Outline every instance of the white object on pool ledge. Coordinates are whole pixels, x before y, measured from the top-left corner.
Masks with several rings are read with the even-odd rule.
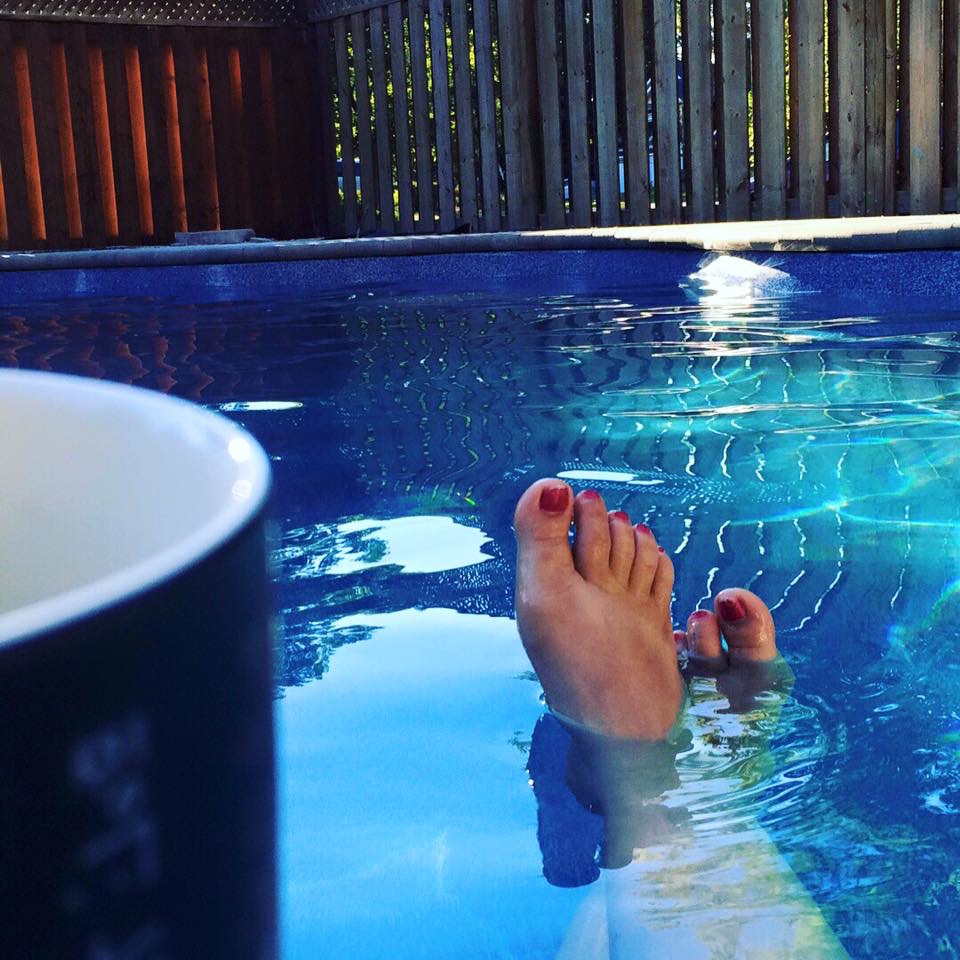
[[[577,469],[558,471],[557,476],[562,479],[569,480],[581,480],[597,482],[622,483],[639,486],[653,486],[663,484],[665,480],[653,478],[642,478],[633,473],[620,471],[587,470]]]
[[[217,404],[215,408],[221,412],[274,411],[282,411],[302,408],[303,404],[297,401],[236,401]]]

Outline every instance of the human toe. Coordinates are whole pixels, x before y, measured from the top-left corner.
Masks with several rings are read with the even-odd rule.
[[[608,515],[610,542],[609,564],[611,573],[616,581],[623,586],[627,586],[635,555],[635,540],[634,529],[627,514],[622,511],[614,511]]]
[[[572,570],[572,559],[568,538],[573,509],[573,498],[571,489],[565,482],[555,478],[544,478],[533,483],[519,499],[514,516],[514,525],[518,548],[518,573],[548,570],[566,574]]]
[[[775,628],[770,610],[762,600],[750,591],[741,588],[723,589],[715,598],[715,609],[720,628],[727,643],[730,662],[763,661],[775,659],[778,655],[775,639]]]
[[[722,648],[719,624],[717,618],[712,612],[704,610],[696,610],[688,617],[686,632],[686,648],[689,659],[697,669],[723,670],[727,664],[727,658]]]
[[[610,523],[606,507],[602,498],[598,492],[589,489],[578,493],[574,502],[575,537],[573,547],[573,556],[576,569],[587,581],[601,585],[607,585],[612,579],[610,559],[611,545]]]

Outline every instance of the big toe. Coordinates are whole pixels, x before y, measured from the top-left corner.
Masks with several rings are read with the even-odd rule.
[[[750,661],[765,661],[775,659],[778,655],[775,639],[775,628],[770,610],[762,600],[750,591],[741,588],[723,589],[715,598],[715,608],[720,627],[727,644],[731,663]]]
[[[548,587],[550,579],[567,577],[573,570],[573,561],[568,537],[572,519],[573,507],[573,492],[565,482],[555,478],[544,478],[533,483],[519,499],[514,516],[514,525],[518,548],[518,587],[533,579],[539,588]]]

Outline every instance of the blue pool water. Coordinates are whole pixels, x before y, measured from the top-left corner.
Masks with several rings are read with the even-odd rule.
[[[736,271],[691,285],[700,258],[690,253],[594,253],[277,265],[244,268],[1,278],[0,364],[110,378],[192,398],[245,424],[268,449],[276,475],[277,673],[283,949],[285,958],[552,958],[583,914],[592,890],[596,823],[560,791],[549,803],[531,789],[528,765],[557,766],[558,740],[531,745],[544,707],[512,622],[512,504],[532,478],[561,473],[650,525],[676,564],[675,622],[726,586],[747,585],[770,604],[797,682],[769,745],[742,734],[709,684],[699,687],[699,746],[678,761],[691,798],[683,804],[704,845],[737,832],[746,819],[763,826],[853,958],[950,957],[960,952],[960,420],[960,259],[954,254],[784,257],[776,265],[788,278],[747,284]],[[553,817],[588,883],[547,882],[543,839]],[[680,920],[694,904],[673,899]]]

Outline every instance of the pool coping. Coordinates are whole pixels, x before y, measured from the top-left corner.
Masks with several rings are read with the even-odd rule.
[[[256,238],[239,243],[122,247],[95,250],[20,252],[0,252],[0,272],[69,269],[91,269],[318,260],[451,254],[600,249],[680,249],[725,252],[877,252],[960,249],[960,214],[735,222],[486,233],[293,240],[279,241]]]

